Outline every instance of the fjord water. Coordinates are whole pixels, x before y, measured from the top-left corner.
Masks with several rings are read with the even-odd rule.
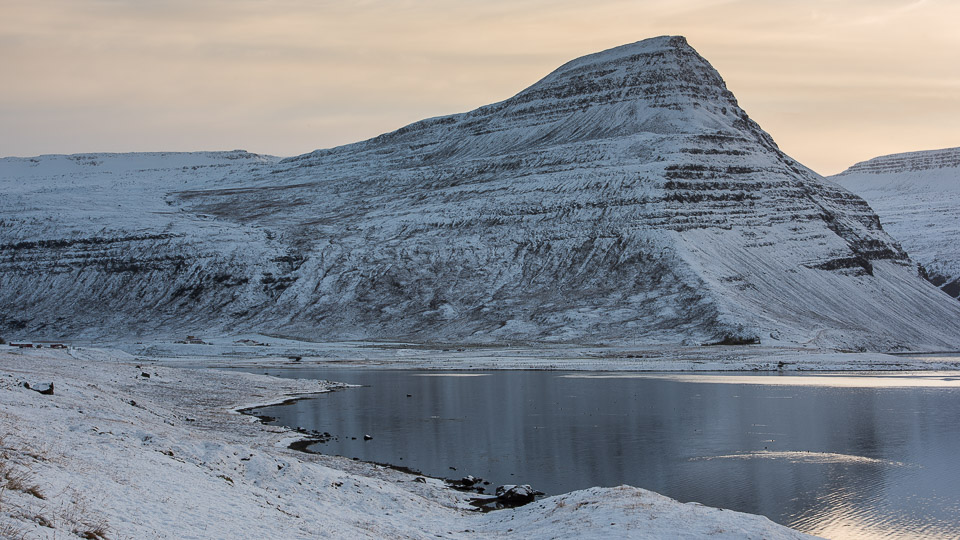
[[[530,371],[451,372],[301,368],[267,370],[271,375],[336,380],[365,386],[256,410],[256,414],[271,416],[279,424],[330,433],[336,438],[310,447],[312,451],[410,467],[432,476],[459,478],[468,474],[489,479],[488,492],[501,483],[528,483],[550,495],[593,486],[636,485],[680,500],[760,514],[800,530],[835,538],[884,537],[955,537],[960,535],[960,470],[956,458],[960,443],[960,373],[915,374],[800,375],[574,373]]]

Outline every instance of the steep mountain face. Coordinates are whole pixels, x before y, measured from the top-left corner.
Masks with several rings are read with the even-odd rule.
[[[218,222],[207,216],[184,213],[164,200],[171,190],[243,182],[253,171],[278,160],[240,151],[216,153],[93,154],[0,159],[0,179],[3,195],[0,202],[0,326],[5,333],[18,332],[30,336],[130,335],[188,328],[205,328],[222,317],[216,310],[225,305],[255,305],[264,299],[251,289],[242,291],[251,260],[264,269],[275,265],[265,232]],[[239,277],[225,277],[231,271]]]
[[[880,217],[885,229],[903,246],[913,259],[922,265],[930,281],[955,298],[960,297],[960,250],[956,245],[956,240],[960,235],[960,148],[945,149],[897,154],[879,157],[856,164],[843,172],[830,178],[868,201]]]
[[[450,341],[704,342],[745,339],[877,349],[954,347],[960,339],[960,307],[920,278],[915,266],[883,230],[867,203],[787,157],[738,105],[715,70],[680,37],[659,37],[573,60],[511,99],[463,114],[429,119],[363,142],[278,161],[246,153],[151,156],[157,163],[116,172],[103,168],[126,166],[125,155],[0,160],[0,178],[15,194],[0,204],[0,302],[7,307],[2,324],[32,332],[170,333],[257,330],[313,338],[363,338]],[[85,173],[60,173],[56,162],[93,161]]]

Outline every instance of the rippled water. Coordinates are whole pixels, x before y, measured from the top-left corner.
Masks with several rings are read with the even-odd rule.
[[[628,484],[653,490],[678,499],[760,514],[803,531],[835,538],[904,537],[960,537],[960,373],[828,375],[658,374],[582,373],[514,371],[455,373],[301,368],[267,371],[278,376],[321,378],[367,385],[285,405],[260,409],[256,413],[276,417],[279,424],[329,432],[338,438],[311,448],[320,452],[408,466],[431,475],[456,478],[469,474],[489,479],[493,484],[528,483],[550,495],[591,486]]]

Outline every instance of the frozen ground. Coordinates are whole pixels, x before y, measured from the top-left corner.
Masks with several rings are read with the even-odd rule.
[[[621,538],[625,537],[806,538],[763,517],[678,502],[634,487],[594,488],[544,499],[521,508],[482,514],[469,510],[468,495],[443,487],[439,481],[415,482],[414,476],[379,466],[333,457],[302,454],[286,447],[299,436],[288,429],[263,425],[237,409],[330,389],[334,384],[211,370],[196,371],[156,365],[123,353],[91,349],[0,349],[0,493],[0,537],[61,538],[75,534],[91,538],[499,538]],[[46,396],[22,386],[25,382],[35,387],[53,381],[56,393]]]

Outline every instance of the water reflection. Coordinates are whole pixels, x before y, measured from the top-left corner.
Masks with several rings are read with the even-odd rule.
[[[865,372],[861,373],[814,373],[801,375],[793,374],[752,374],[748,375],[732,374],[674,373],[659,374],[637,373],[576,373],[563,376],[569,378],[598,379],[637,378],[648,378],[693,383],[718,384],[747,384],[771,386],[816,386],[838,388],[960,388],[960,372],[894,372],[878,373]]]
[[[329,432],[339,437],[314,449],[322,452],[409,466],[440,477],[481,476],[496,484],[522,482],[552,494],[598,485],[632,484],[679,499],[760,514],[811,533],[835,537],[957,537],[960,533],[960,473],[953,453],[960,443],[956,421],[960,408],[956,374],[803,376],[574,374],[550,372],[489,372],[470,377],[424,372],[373,370],[299,370],[272,374],[333,379],[367,386],[259,411],[278,418],[278,423]]]
[[[750,452],[699,458],[693,458],[702,460],[725,459],[780,459],[795,463],[838,464],[868,464],[892,466],[902,466],[906,464],[860,456],[823,452],[786,451],[782,452],[765,451]]]

